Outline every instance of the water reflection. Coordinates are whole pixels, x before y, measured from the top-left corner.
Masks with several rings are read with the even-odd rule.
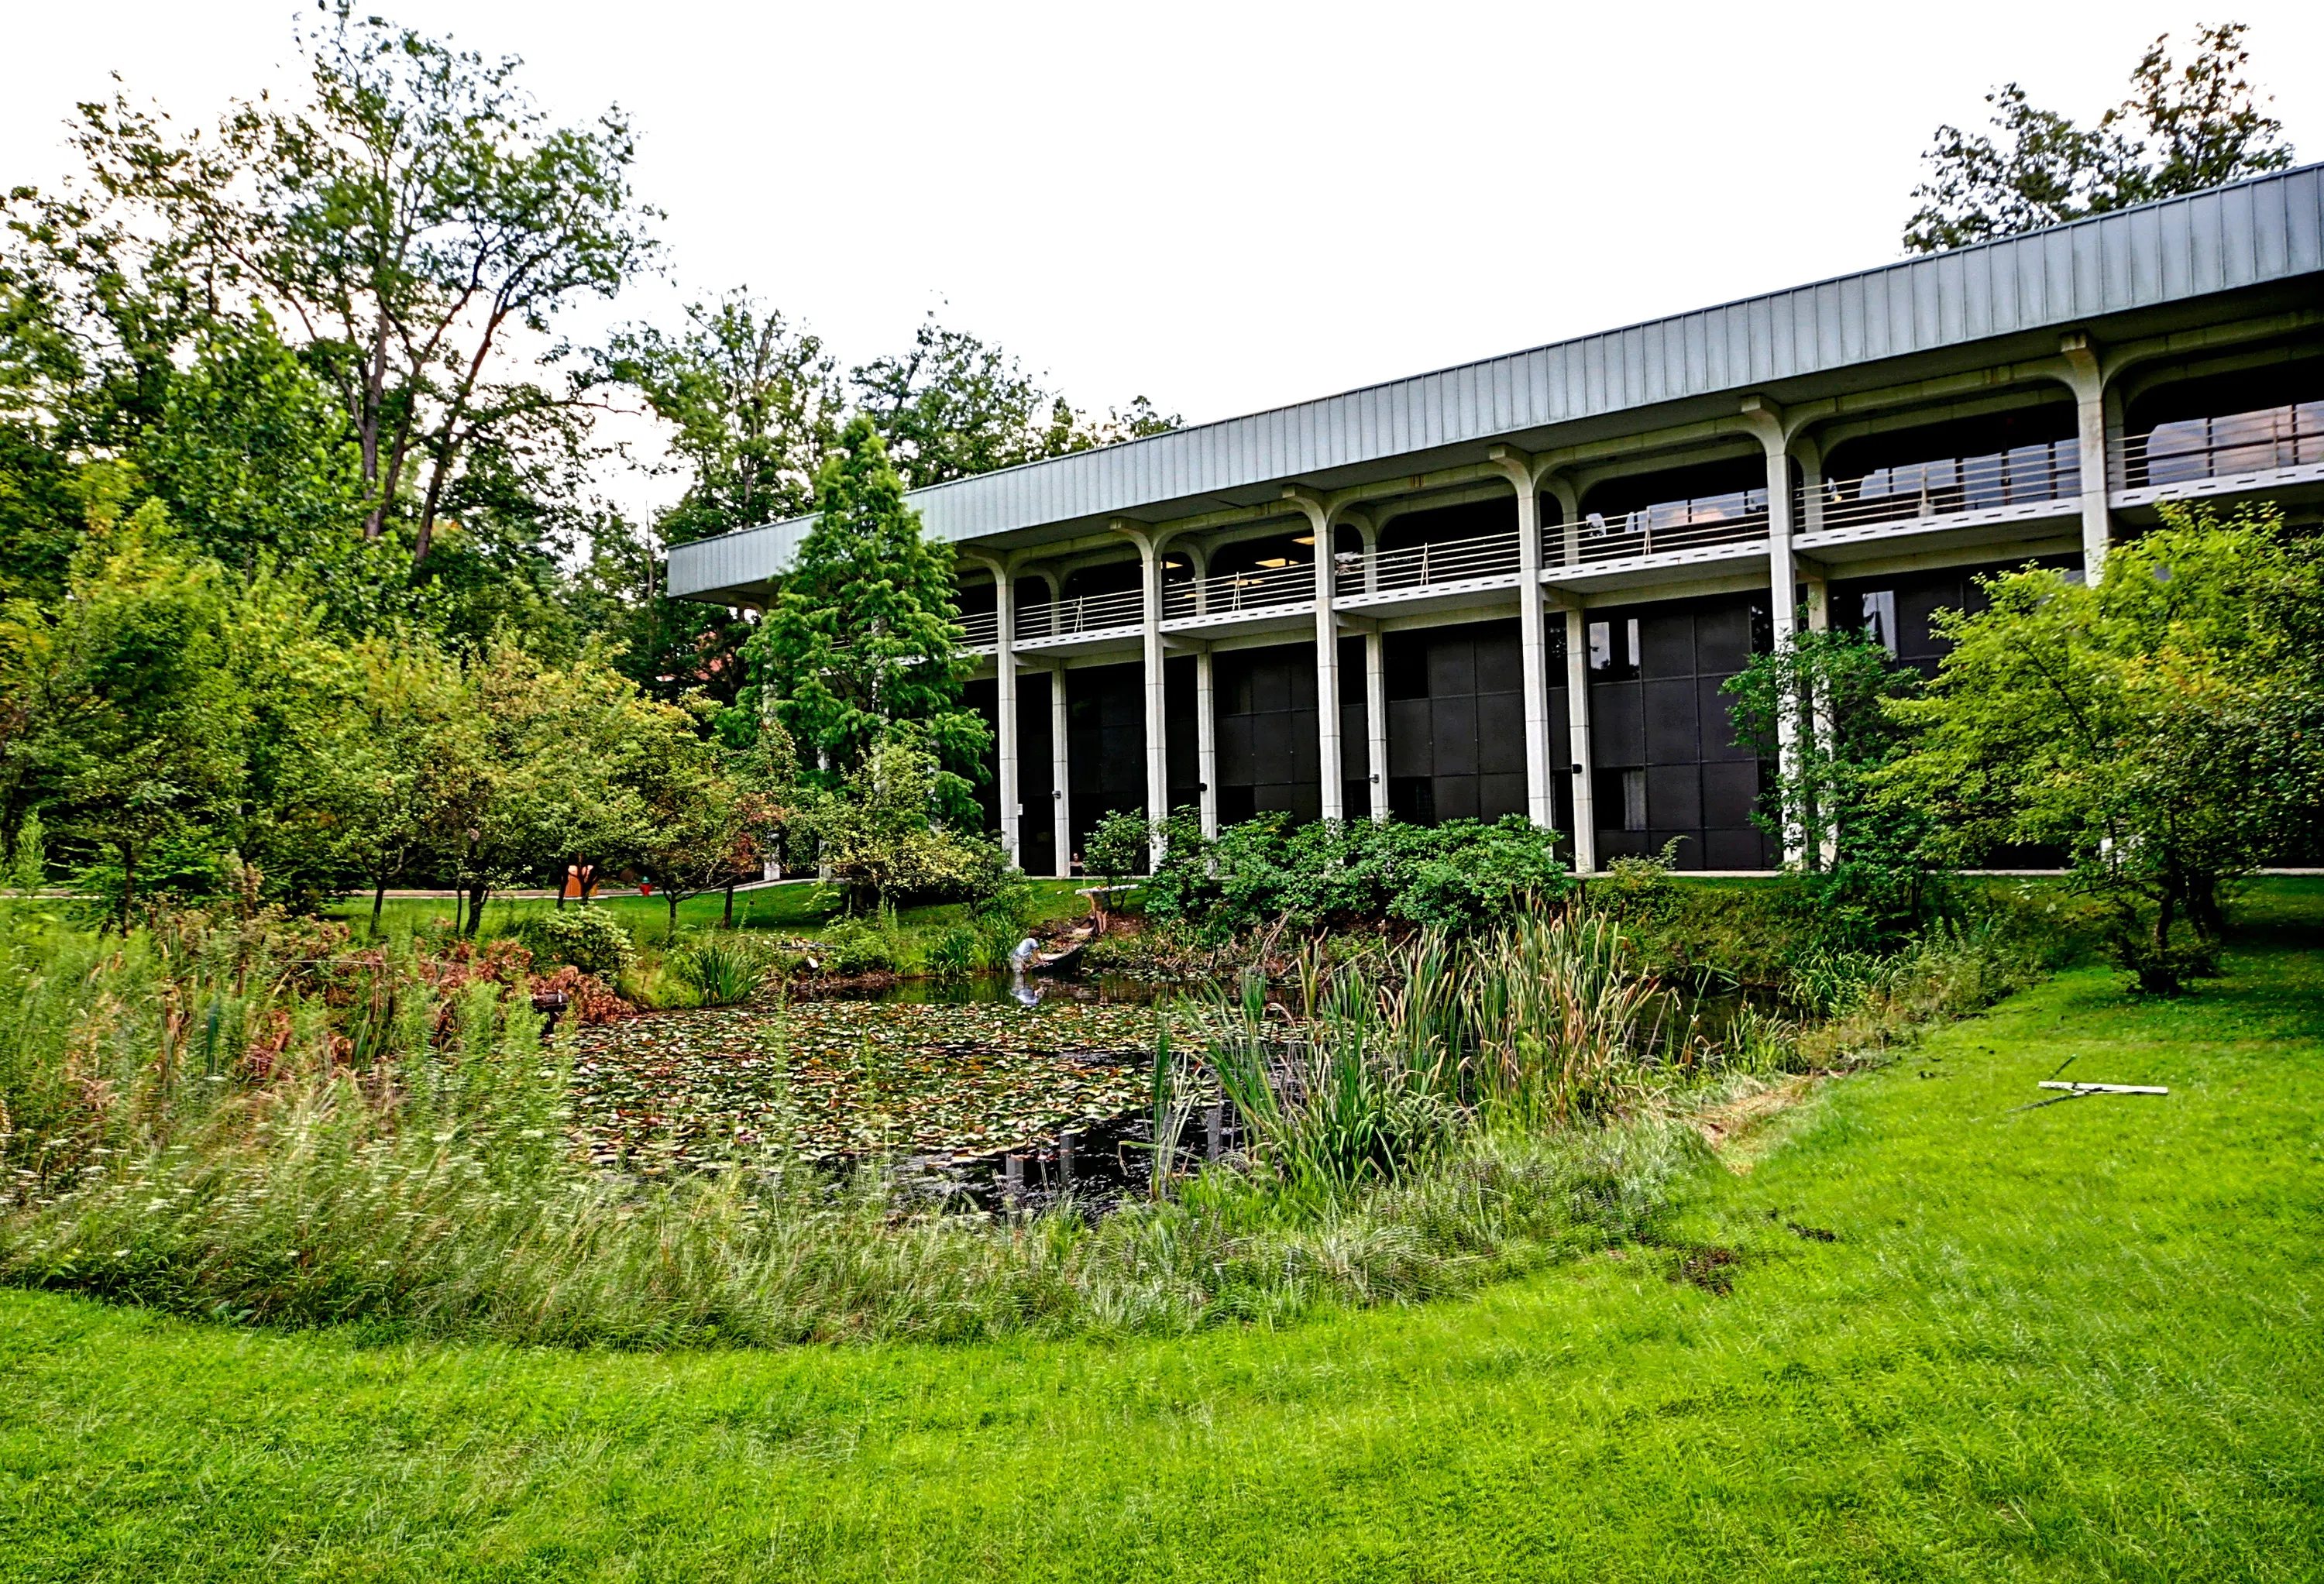
[[[1032,1008],[1047,1000],[1140,1005],[1168,999],[1188,987],[1103,975],[1044,973],[1018,968],[1007,972],[984,973],[947,980],[921,979],[903,980],[880,987],[846,986],[819,989],[811,983],[791,985],[788,993],[790,1000],[849,1000],[881,1003],[965,1005],[999,1004]]]

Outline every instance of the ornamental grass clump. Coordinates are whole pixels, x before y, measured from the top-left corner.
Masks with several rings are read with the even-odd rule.
[[[1527,919],[1493,935],[1460,942],[1434,930],[1380,954],[1334,962],[1314,946],[1300,953],[1286,988],[1297,1008],[1271,997],[1267,981],[1247,972],[1234,995],[1213,995],[1199,1022],[1207,1065],[1251,1138],[1253,1163],[1305,1194],[1339,1195],[1443,1156],[1474,1132],[1534,1133],[1627,1118],[1649,1099],[1675,1002],[1659,982],[1633,966],[1618,926],[1601,916],[1563,914]]]
[[[671,974],[694,991],[701,1006],[725,1006],[742,1003],[757,992],[773,967],[763,952],[751,942],[732,936],[712,936],[686,942],[667,954],[664,961]]]

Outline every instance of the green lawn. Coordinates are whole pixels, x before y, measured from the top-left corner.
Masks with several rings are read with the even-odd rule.
[[[0,1576],[16,1579],[341,1578],[448,1579],[2313,1579],[2324,1565],[2324,887],[2280,881],[2226,979],[2178,1003],[2132,1004],[2100,971],[2070,972],[1874,1075],[1837,1082],[1774,1124],[1782,1139],[1748,1176],[1706,1165],[1671,1219],[1666,1242],[1451,1304],[1329,1317],[1282,1333],[1226,1332],[1169,1342],[625,1356],[442,1346],[367,1347],[348,1335],[266,1335],[145,1317],[63,1296],[0,1294]],[[2069,1054],[2077,1078],[2170,1084],[2168,1099],[2089,1099],[2010,1115]],[[1731,1292],[1673,1279],[1690,1244],[1738,1250],[1734,1263],[1692,1258]]]

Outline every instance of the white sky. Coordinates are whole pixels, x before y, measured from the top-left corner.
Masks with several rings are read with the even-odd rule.
[[[674,323],[678,302],[744,283],[856,362],[903,345],[926,309],[1002,345],[1086,408],[1145,395],[1197,422],[1820,278],[1894,258],[1923,149],[1940,121],[1982,124],[1987,87],[2015,78],[2037,102],[2087,120],[2115,101],[2146,40],[2209,15],[2139,0],[2098,5],[1956,0],[1939,5],[842,5],[402,0],[393,17],[482,52],[525,56],[524,82],[556,119],[578,121],[617,101],[642,133],[638,189],[662,210],[669,275],[575,317],[576,334],[629,317]],[[256,92],[291,61],[292,9],[279,0],[112,0],[103,5],[18,6],[9,21],[11,92],[0,97],[0,186],[52,181],[67,163],[60,124],[77,99],[106,96],[111,71],[183,120],[211,122],[230,94]],[[2324,5],[2244,0],[2257,78],[2306,158],[2324,157]],[[672,488],[632,480],[610,493],[640,508]]]

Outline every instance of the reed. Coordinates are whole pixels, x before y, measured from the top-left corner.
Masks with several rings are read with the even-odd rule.
[[[1443,1153],[1469,1129],[1541,1129],[1615,1119],[1632,1111],[1653,1090],[1648,1069],[1674,1002],[1657,981],[1629,965],[1618,926],[1602,917],[1565,916],[1525,921],[1492,936],[1455,942],[1429,932],[1378,957],[1335,961],[1313,945],[1296,953],[1283,985],[1289,1001],[1271,999],[1259,976],[1246,973],[1235,996],[1213,995],[1200,1014],[1204,1058],[1256,1145],[1254,1161],[1304,1194],[1342,1194]]]

